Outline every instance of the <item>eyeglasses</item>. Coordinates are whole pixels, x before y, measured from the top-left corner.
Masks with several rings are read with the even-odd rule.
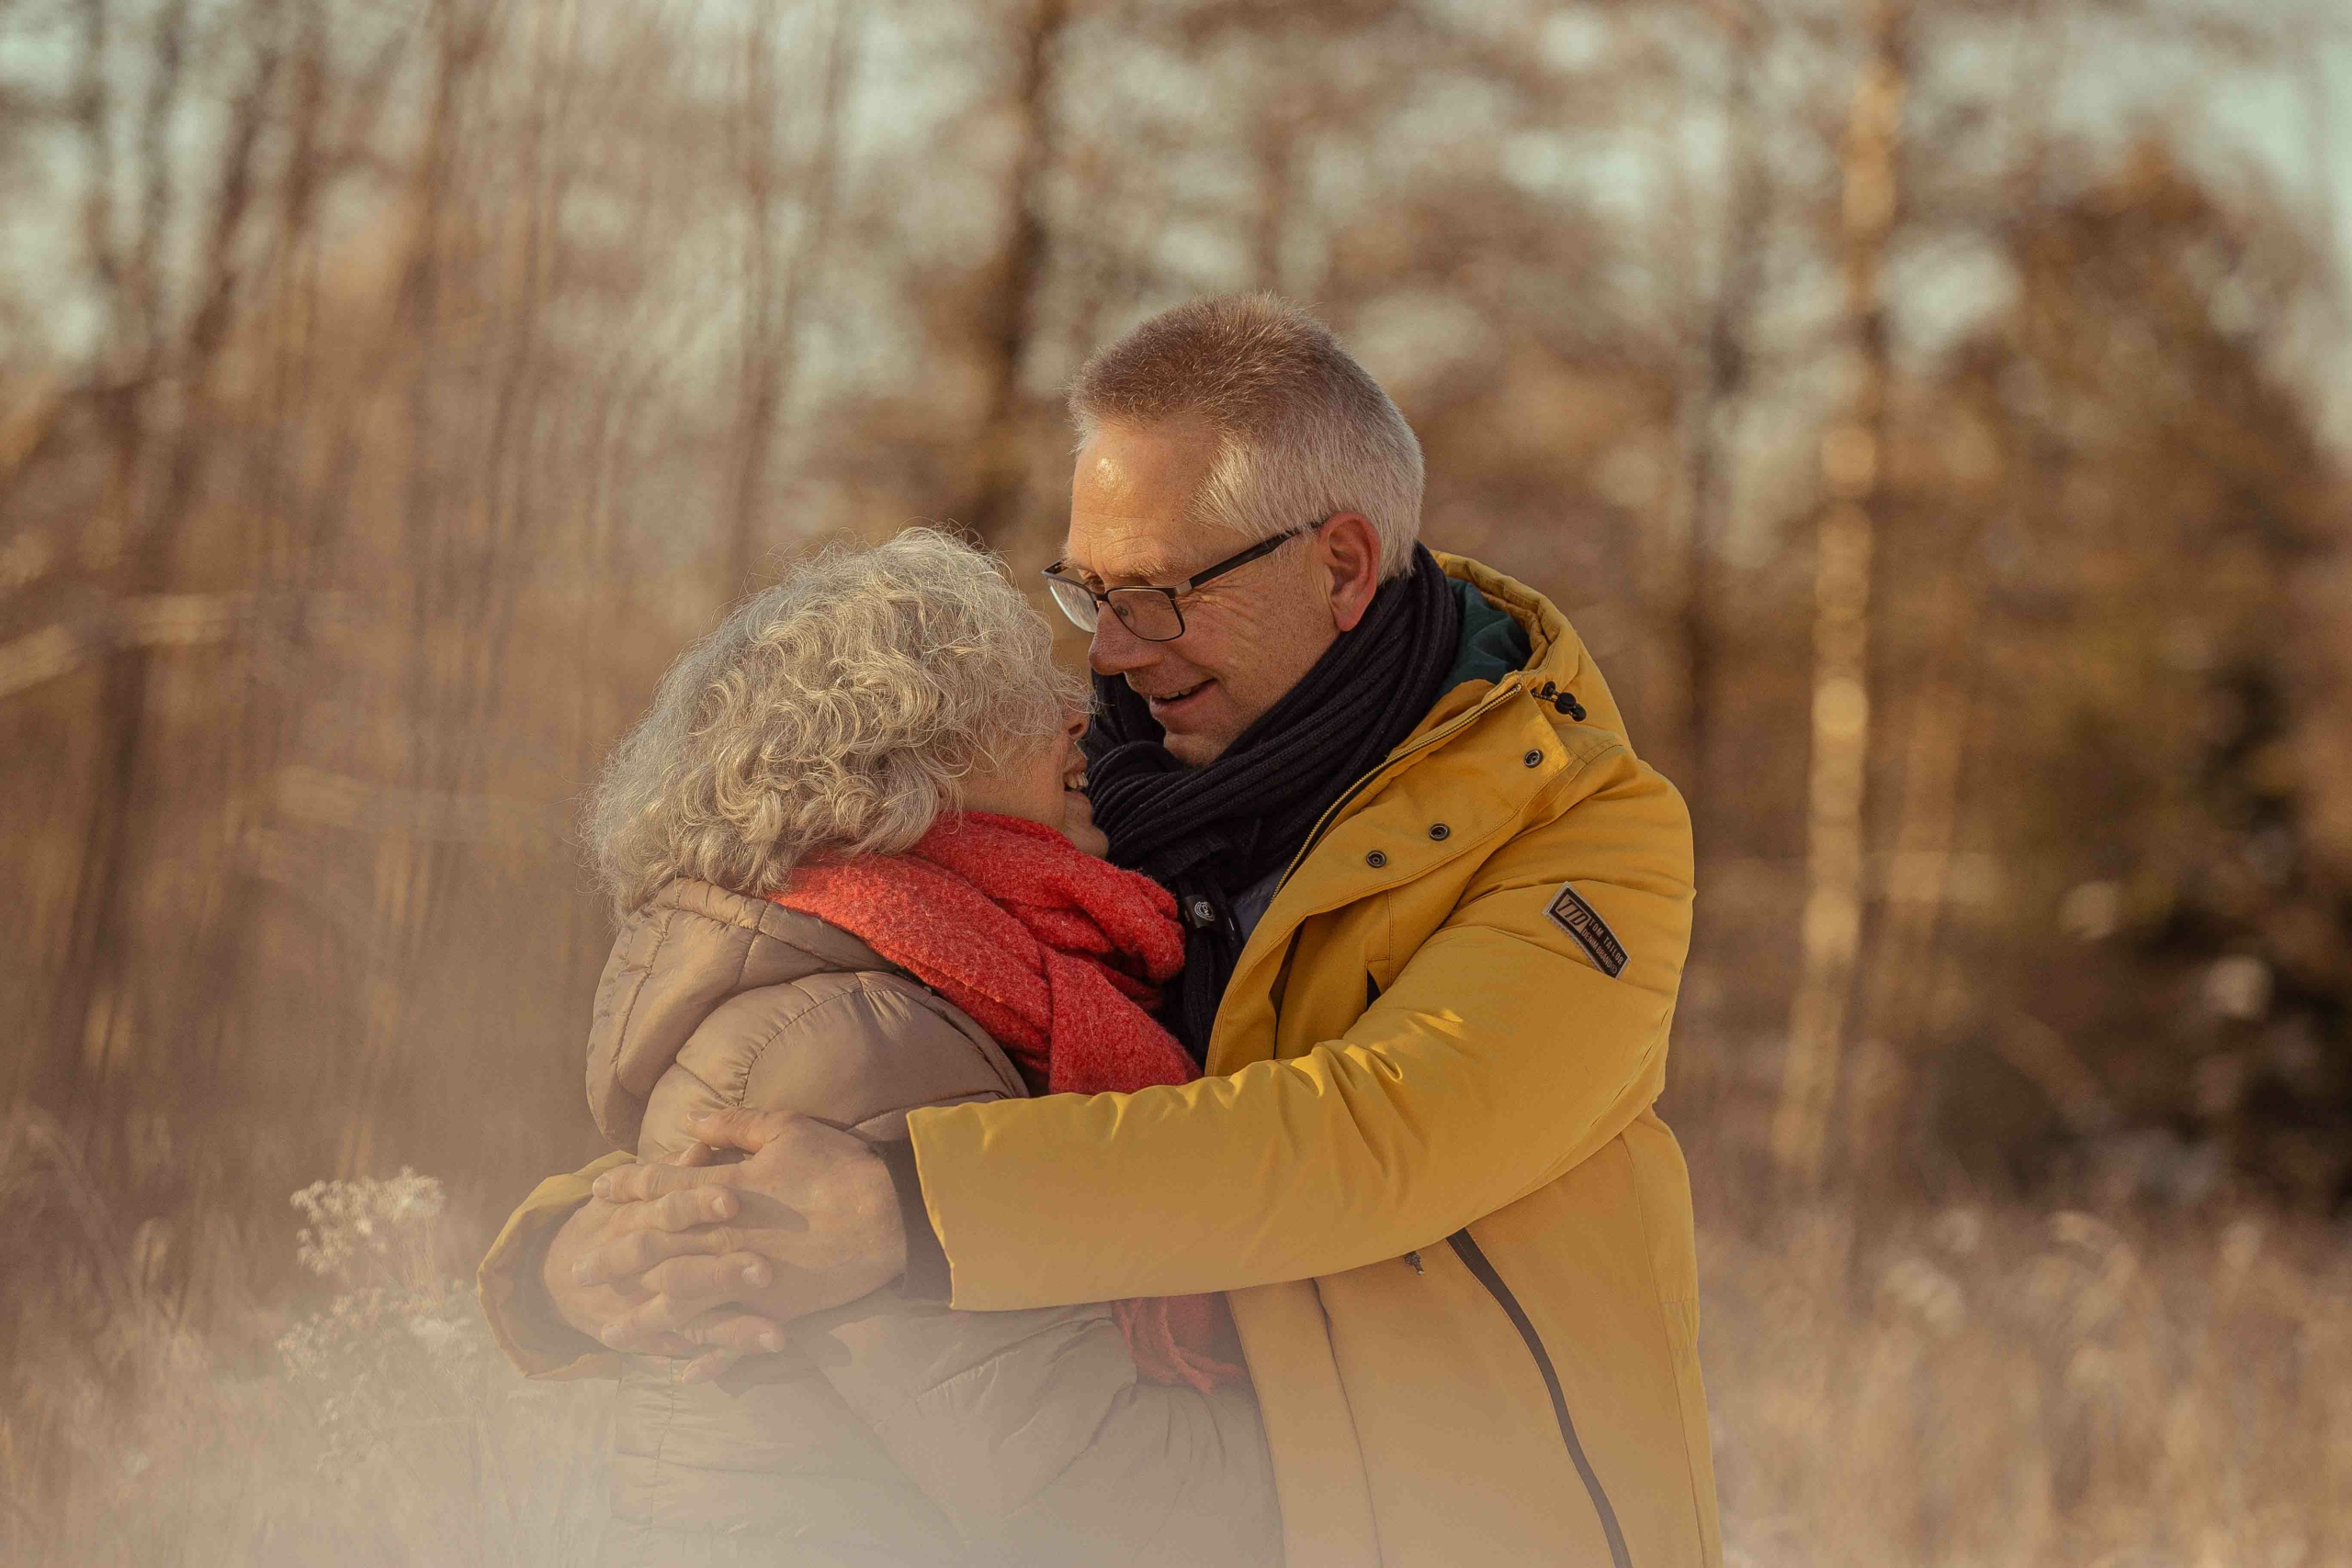
[[[1327,516],[1261,542],[1196,572],[1185,581],[1169,587],[1147,586],[1120,587],[1099,592],[1079,578],[1063,574],[1067,561],[1057,561],[1043,571],[1054,601],[1075,626],[1091,634],[1096,628],[1102,605],[1108,604],[1125,630],[1143,641],[1164,642],[1182,637],[1186,629],[1180,601],[1209,581],[1266,556],[1295,537],[1313,532],[1330,519]]]

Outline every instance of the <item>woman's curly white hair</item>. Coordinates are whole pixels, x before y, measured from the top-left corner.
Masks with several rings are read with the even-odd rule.
[[[661,683],[650,709],[611,755],[585,817],[596,869],[618,912],[635,910],[673,878],[692,877],[752,895],[775,892],[805,857],[904,851],[957,800],[960,782],[973,768],[1013,761],[1054,735],[1087,702],[1084,681],[1053,664],[1050,630],[989,557],[939,531],[915,527],[874,548],[828,550],[739,607],[674,663]]]

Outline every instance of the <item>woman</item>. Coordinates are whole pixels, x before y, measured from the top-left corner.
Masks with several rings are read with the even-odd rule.
[[[986,558],[935,532],[914,529],[873,550],[826,554],[743,605],[678,662],[607,768],[589,819],[599,869],[624,921],[598,995],[589,1053],[590,1104],[607,1136],[648,1160],[687,1156],[692,1119],[722,1107],[789,1110],[887,1139],[917,1106],[1046,1091],[1125,1089],[1189,1079],[1197,1068],[1146,1010],[1182,963],[1182,939],[1165,889],[1105,863],[1081,785],[1082,685],[1053,666],[1047,628]],[[963,1313],[906,1302],[889,1291],[795,1325],[786,1350],[718,1384],[686,1382],[677,1362],[629,1357],[621,1371],[608,1562],[963,1563],[967,1562],[1272,1564],[1281,1554],[1265,1438],[1222,1307],[1199,1298],[1012,1313]]]

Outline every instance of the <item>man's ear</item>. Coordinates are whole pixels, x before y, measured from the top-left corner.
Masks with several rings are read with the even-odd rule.
[[[1369,519],[1358,513],[1340,513],[1328,521],[1315,537],[1319,564],[1329,575],[1331,610],[1337,631],[1351,631],[1366,613],[1378,586],[1380,540]]]

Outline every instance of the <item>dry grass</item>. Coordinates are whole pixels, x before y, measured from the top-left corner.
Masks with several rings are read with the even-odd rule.
[[[1741,1564],[2169,1564],[2281,1568],[2352,1562],[2352,1263],[2340,1236],[2256,1212],[2190,1220],[1958,1208],[1871,1219],[1867,1241],[1849,1214],[1825,1211],[1793,1216],[1770,1239],[1717,1233],[1702,1236],[1708,1364],[1729,1560]]]
[[[0,1411],[0,1562],[33,1564],[514,1564],[577,1562],[592,1558],[601,1528],[609,1398],[599,1385],[526,1383],[494,1349],[467,1280],[452,1271],[468,1246],[444,1231],[439,1184],[405,1171],[390,1180],[321,1183],[296,1194],[299,1263],[320,1285],[300,1303],[248,1303],[201,1336],[189,1327],[188,1292],[165,1290],[159,1260],[135,1245],[122,1259],[91,1259],[85,1248],[17,1245],[25,1292],[11,1303],[15,1342]],[[0,1222],[17,1219],[42,1191],[85,1207],[89,1190],[74,1161],[38,1122],[18,1122],[0,1162]],[[284,1277],[266,1258],[225,1258],[250,1278]]]
[[[1733,1564],[2092,1564],[2316,1568],[2352,1561],[2352,1258],[2339,1235],[2260,1213],[2169,1220],[1976,1207],[1866,1216],[1826,1207],[1776,1221],[1770,1235],[1705,1234],[1706,1354],[1729,1560]],[[15,1371],[11,1412],[47,1411],[45,1457],[9,1444],[0,1558],[24,1563],[559,1563],[589,1556],[600,1525],[605,1392],[599,1384],[527,1385],[500,1362],[437,1250],[437,1202],[388,1182],[314,1190],[305,1259],[333,1280],[335,1299],[306,1318],[254,1306],[243,1339],[275,1348],[235,1366],[133,1291],[97,1356],[68,1346]]]
[[[591,1561],[602,1522],[605,1400],[593,1385],[527,1384],[501,1367],[487,1367],[444,1400],[436,1416],[375,1422],[360,1441],[341,1431],[300,1378],[267,1371],[242,1374],[215,1367],[167,1335],[141,1352],[155,1359],[149,1402],[132,1417],[96,1418],[62,1495],[14,1497],[0,1539],[0,1560],[28,1564],[554,1564]]]

